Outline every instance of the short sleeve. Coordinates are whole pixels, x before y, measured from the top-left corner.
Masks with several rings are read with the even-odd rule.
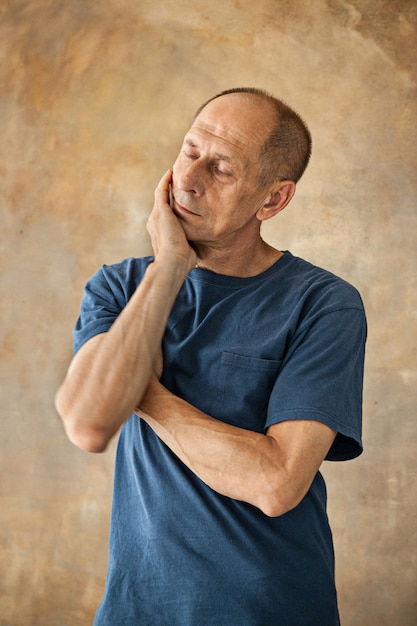
[[[130,258],[113,265],[103,265],[89,280],[85,286],[79,314],[73,333],[73,349],[75,354],[83,344],[95,335],[108,331],[136,289],[142,279],[147,267],[154,257],[144,257],[142,258]]]
[[[360,455],[362,451],[362,399],[364,358],[366,334],[366,321],[363,309],[355,307],[328,312],[304,323],[293,339],[287,353],[273,388],[268,408],[267,426],[286,420],[309,419],[323,422],[338,432],[335,440],[326,458],[328,460],[346,460]]]
[[[80,313],[75,326],[73,334],[73,350],[75,354],[83,344],[95,335],[108,331],[119,314],[121,309],[120,304],[114,294],[105,276],[105,273],[101,267],[89,280],[85,286],[80,308]]]

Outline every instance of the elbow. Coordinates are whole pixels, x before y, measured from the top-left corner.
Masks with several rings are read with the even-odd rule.
[[[260,503],[259,501],[258,507],[266,517],[272,517],[270,518],[282,516],[292,508],[287,506],[277,499],[267,498],[269,499],[263,499]]]
[[[110,439],[106,437],[101,433],[96,430],[81,428],[75,425],[70,425],[64,422],[64,426],[66,434],[70,442],[74,444],[77,447],[86,452],[93,453],[101,453],[106,450]]]
[[[298,505],[300,501],[284,501],[280,498],[270,498],[265,501],[261,502],[259,505],[260,510],[268,517],[278,517],[283,515],[288,512],[294,508]]]
[[[82,415],[65,401],[64,394],[61,387],[58,391],[55,397],[55,407],[63,423],[65,432],[70,442],[84,451],[94,453],[101,453],[105,451],[111,438],[104,428],[95,426],[88,425]]]
[[[305,493],[296,492],[281,485],[273,489],[268,488],[261,494],[259,494],[259,499],[257,505],[264,514],[269,517],[278,517],[297,507],[303,498]]]

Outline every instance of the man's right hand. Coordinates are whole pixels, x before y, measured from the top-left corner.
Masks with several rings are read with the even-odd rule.
[[[188,242],[184,231],[179,221],[175,215],[170,205],[170,187],[172,179],[172,170],[168,170],[161,179],[155,191],[155,199],[154,206],[147,222],[147,229],[150,235],[156,261],[171,263],[185,263],[187,272],[191,271],[196,265],[197,259],[195,252]]]

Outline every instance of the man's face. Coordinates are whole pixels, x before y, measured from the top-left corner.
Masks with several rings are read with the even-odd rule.
[[[259,165],[258,157],[260,149],[269,133],[273,122],[273,111],[259,99],[242,94],[230,94],[218,98],[208,104],[199,115],[184,138],[182,149],[173,167],[172,195],[173,199],[173,209],[184,229],[187,237],[192,242],[215,246],[234,241],[240,236],[256,236],[259,232],[259,222],[255,214],[263,206],[269,191],[258,187]]]

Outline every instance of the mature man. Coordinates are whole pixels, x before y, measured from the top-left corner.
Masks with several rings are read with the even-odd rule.
[[[333,544],[326,514],[326,487],[319,471],[323,459],[344,460],[361,454],[361,412],[363,365],[366,324],[361,298],[353,287],[333,275],[262,241],[260,223],[278,214],[290,201],[310,156],[310,134],[300,117],[280,101],[256,89],[235,89],[216,96],[198,110],[172,170],[163,176],[155,192],[155,202],[148,224],[155,257],[129,259],[112,266],[104,266],[88,281],[75,332],[75,356],[55,400],[70,440],[87,451],[101,452],[122,425],[117,452],[108,574],[105,594],[96,616],[96,626],[206,626],[334,626],[339,623],[334,577]]]

